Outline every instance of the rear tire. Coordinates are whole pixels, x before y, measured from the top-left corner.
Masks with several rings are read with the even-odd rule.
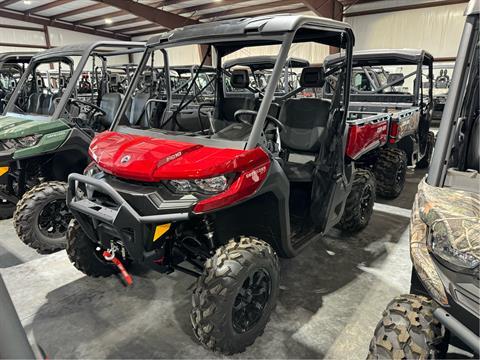
[[[406,154],[403,150],[395,148],[385,148],[380,151],[379,159],[378,157],[375,166],[375,175],[377,183],[377,194],[385,198],[393,199],[399,196],[403,189],[405,184],[406,171],[407,167],[407,158]]]
[[[435,142],[435,137],[434,133],[430,131],[428,134],[427,138],[427,142],[425,154],[423,158],[419,160],[416,164],[416,168],[419,169],[425,169],[429,166]]]
[[[368,225],[371,217],[376,196],[376,185],[375,178],[371,171],[362,169],[355,170],[352,188],[350,193],[348,196],[343,214],[338,226],[342,231],[353,232],[360,231]]]
[[[368,359],[437,359],[446,353],[448,343],[444,341],[445,329],[433,316],[433,312],[435,308],[435,303],[427,298],[423,296],[409,294],[400,296],[391,301],[383,313],[383,318],[378,324],[376,328],[370,344]]]
[[[101,253],[96,250],[97,245],[91,241],[82,229],[77,220],[73,219],[69,223],[66,239],[66,251],[70,261],[78,270],[91,277],[107,277],[118,273],[117,267],[111,263],[107,262],[101,258]]]
[[[27,192],[24,195],[18,202],[14,215],[14,226],[18,236],[24,243],[33,248],[42,254],[51,253],[65,248],[67,227],[72,216],[66,205],[66,201],[67,183],[56,181],[51,181],[37,185]]]
[[[232,240],[225,245],[217,249],[214,256],[206,261],[203,275],[198,279],[192,298],[192,305],[191,320],[195,336],[208,349],[226,354],[232,354],[242,352],[249,346],[253,344],[257,337],[263,334],[264,329],[275,306],[279,285],[279,262],[274,250],[265,242],[252,237],[241,237],[238,242]]]

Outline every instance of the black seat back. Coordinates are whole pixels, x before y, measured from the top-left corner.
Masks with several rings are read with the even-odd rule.
[[[472,127],[471,133],[467,150],[466,163],[466,169],[470,169],[480,171],[480,121],[478,115]]]
[[[113,122],[115,116],[120,106],[122,99],[122,95],[118,93],[108,93],[103,95],[100,104],[100,108],[105,111],[106,115],[101,118],[102,125],[109,127]]]
[[[231,72],[230,83],[233,88],[243,90],[242,92],[230,94],[223,98],[221,106],[221,114],[220,118],[228,123],[231,123],[235,121],[234,115],[236,111],[241,109],[250,110],[254,110],[255,106],[255,97],[253,93],[248,90],[250,80],[248,70],[244,69],[236,69]]]
[[[133,98],[131,103],[129,121],[131,125],[142,125],[142,123],[146,118],[146,104],[150,97],[150,94],[147,92],[138,92]]]
[[[295,151],[313,153],[318,153],[322,144],[325,140],[327,134],[326,132],[331,102],[320,98],[292,98],[285,101],[280,112],[280,116],[279,120],[284,124],[285,128],[281,134],[281,139],[284,146],[291,150]],[[315,88],[322,87],[325,82],[324,71],[322,67],[309,67],[303,69],[300,81],[300,85],[305,88]]]

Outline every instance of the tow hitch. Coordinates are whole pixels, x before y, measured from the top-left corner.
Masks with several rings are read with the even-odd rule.
[[[107,250],[103,251],[103,257],[106,261],[111,262],[117,267],[120,273],[121,278],[126,286],[129,286],[133,284],[133,280],[131,276],[127,271],[121,261],[115,256],[115,252],[111,250],[110,251]],[[100,248],[97,248],[98,251],[100,251]]]

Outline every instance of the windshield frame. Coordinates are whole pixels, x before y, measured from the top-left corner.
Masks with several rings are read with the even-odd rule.
[[[115,131],[130,127],[120,123],[126,110],[128,102],[137,87],[142,72],[148,64],[151,54],[155,51],[163,52],[167,96],[165,113],[169,110],[172,103],[171,92],[170,70],[167,49],[189,45],[206,45],[211,47],[216,56],[212,56],[215,62],[214,67],[218,73],[223,71],[222,64],[223,57],[228,53],[220,53],[217,48],[225,47],[227,43],[233,48],[232,44],[236,44],[236,49],[247,48],[251,46],[278,44],[280,48],[269,82],[265,90],[263,98],[247,142],[234,140],[226,140],[221,143],[231,143],[233,148],[238,148],[238,143],[244,144],[245,149],[253,149],[259,145],[267,115],[274,97],[280,77],[284,70],[292,44],[304,42],[316,42],[320,44],[330,45],[322,41],[322,35],[335,33],[339,34],[346,56],[344,65],[347,69],[345,73],[343,97],[343,122],[346,122],[347,114],[345,104],[348,104],[350,96],[350,89],[347,85],[351,80],[351,72],[354,35],[349,27],[329,26],[308,21],[299,24],[294,29],[280,33],[255,34],[224,36],[218,39],[205,37],[172,42],[159,42],[147,43],[146,49],[138,66],[132,81],[127,90],[121,105],[111,126],[109,131]],[[161,129],[147,129],[149,134],[155,134],[157,138],[174,139],[179,139],[179,135],[170,135]],[[314,36],[307,40],[300,39],[295,42],[295,37],[299,30],[305,29],[318,33],[318,37]],[[196,142],[195,137],[188,137],[190,142]]]

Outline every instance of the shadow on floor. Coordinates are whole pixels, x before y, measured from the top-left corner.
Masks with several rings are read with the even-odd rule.
[[[33,333],[36,342],[42,346],[51,358],[203,358],[222,357],[204,349],[195,342],[190,325],[189,315],[191,306],[190,299],[194,279],[180,272],[166,276],[139,268],[132,271],[135,275],[134,284],[130,289],[122,287],[117,278],[95,279],[84,277],[48,293],[45,303],[36,314],[27,330]],[[281,259],[281,288],[277,307],[264,334],[244,353],[234,356],[234,358],[322,358],[325,354],[318,353],[294,340],[292,335],[322,307],[324,297],[353,281],[363,272],[360,268],[386,256],[387,243],[396,243],[406,228],[409,219],[376,212],[369,226],[357,235],[349,236],[334,230],[326,237],[308,245],[300,255],[293,259]]]

